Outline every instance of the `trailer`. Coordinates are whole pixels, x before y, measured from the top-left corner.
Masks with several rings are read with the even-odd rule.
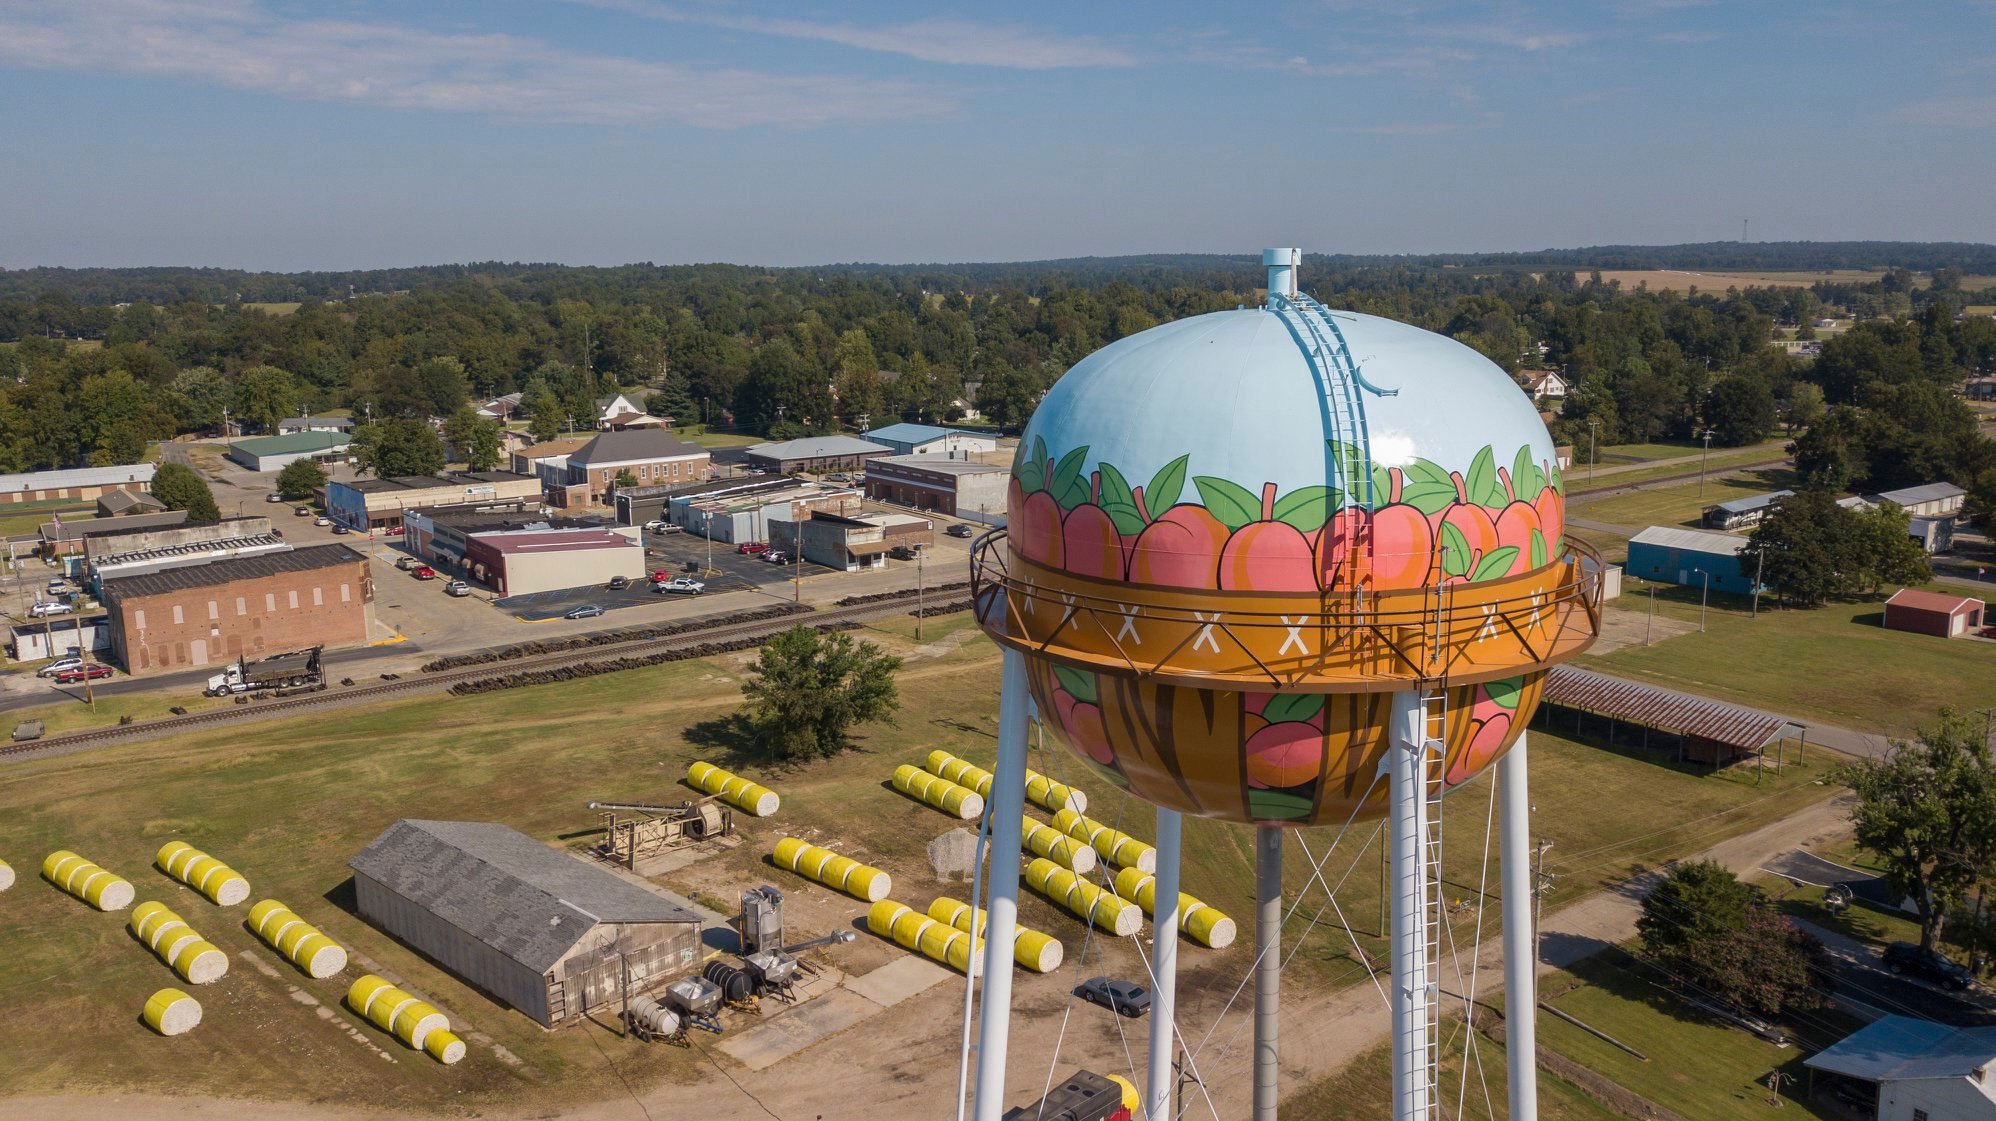
[[[214,697],[272,691],[279,696],[323,690],[327,685],[321,659],[322,647],[316,646],[306,650],[278,654],[254,661],[242,658],[225,666],[221,673],[209,676],[204,695]]]

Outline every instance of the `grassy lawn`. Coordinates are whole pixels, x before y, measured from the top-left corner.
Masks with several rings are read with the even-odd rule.
[[[1564,473],[1570,498],[1596,491],[1608,490],[1667,477],[1680,476],[1697,470],[1697,462],[1688,463],[1676,462],[1609,473],[1608,469],[1618,465],[1611,463],[1596,465],[1597,477],[1591,478],[1588,465],[1578,462]],[[1782,458],[1786,440],[1742,449],[1714,450],[1706,460],[1708,474],[1721,473],[1747,465]]]
[[[986,763],[996,729],[998,653],[963,616],[930,621],[923,647],[906,638],[912,620],[897,620],[867,634],[906,657],[899,724],[864,730],[855,753],[774,772],[736,759],[744,738],[723,719],[737,707],[744,655],[725,655],[553,685],[462,698],[425,697],[16,764],[0,787],[0,852],[22,875],[0,912],[0,988],[13,1012],[0,1023],[0,1092],[216,1093],[300,1101],[365,1100],[432,1112],[533,1111],[604,1095],[620,1079],[639,1086],[703,1077],[700,1055],[672,1048],[620,1049],[601,1026],[544,1033],[354,916],[346,859],[400,816],[499,820],[537,837],[580,847],[596,840],[598,818],[581,807],[589,799],[675,801],[689,796],[678,780],[694,757],[736,764],[783,795],[783,812],[770,820],[736,819],[745,843],[660,879],[678,892],[728,899],[745,883],[771,882],[795,897],[794,934],[847,921],[862,908],[769,867],[765,857],[779,834],[822,840],[894,874],[897,897],[918,906],[950,887],[936,883],[925,852],[932,838],[959,825],[886,786],[892,767],[939,747]],[[1566,859],[1553,902],[1785,814],[1830,792],[1800,767],[1756,789],[1749,774],[1694,775],[1630,751],[1610,751],[1534,732],[1536,823]],[[233,959],[230,976],[198,991],[208,1021],[193,1035],[172,1042],[151,1036],[134,1021],[145,995],[174,978],[123,931],[123,914],[96,914],[35,878],[36,865],[54,848],[71,848],[133,880],[141,899],[164,898]],[[243,911],[214,908],[147,867],[156,847],[178,836],[209,849],[249,877],[254,898],[281,898],[354,951],[355,966],[340,978],[311,982],[284,965],[241,927]],[[442,1069],[366,1026],[353,1029],[392,1064],[348,1034],[349,1015],[315,1014],[301,998],[335,1009],[347,981],[378,964],[443,1004],[474,1045],[464,1064]],[[1253,856],[1245,830],[1202,819],[1186,823],[1186,890],[1248,922]],[[1378,954],[1378,843],[1365,823],[1324,864],[1330,881],[1351,872],[1339,898],[1361,945]],[[1450,894],[1471,901],[1482,878],[1489,789],[1480,778],[1446,802]],[[1289,970],[1293,993],[1364,982],[1347,935],[1325,910]],[[1051,748],[1032,764],[1089,790],[1093,816],[1148,837],[1151,812],[1088,780],[1070,756]],[[1181,981],[1188,993],[1231,992],[1247,963],[1245,937],[1228,951],[1186,950]],[[1292,842],[1287,885],[1314,912],[1323,889],[1306,892],[1308,850],[1323,857],[1331,830],[1309,830]],[[1029,893],[1020,921],[1079,945],[1080,923]],[[1088,972],[1141,970],[1134,947],[1095,938]],[[834,952],[877,963],[892,954],[866,938]]]
[[[1783,1087],[1784,1104],[1799,1111],[1791,1116],[1833,1119],[1840,1115],[1816,1108],[1802,1097],[1808,1081],[1800,1060],[1858,1027],[1859,1023],[1828,1011],[1801,1016],[1784,1028],[1800,1045],[1782,1048],[1707,1016],[1654,985],[1627,954],[1613,949],[1542,978],[1541,1001],[1610,1035],[1649,1057],[1646,1061],[1552,1015],[1540,1014],[1538,1042],[1657,1104],[1692,1118],[1729,1118],[1760,1115],[1768,1110],[1765,1077],[1776,1068],[1794,1079]]]
[[[0,507],[5,513],[0,515],[0,536],[13,536],[35,533],[41,525],[48,523],[55,514],[60,514],[71,520],[78,519],[88,520],[95,517],[94,503],[61,502],[57,503],[38,503]]]
[[[1283,1101],[1283,1116],[1312,1119],[1335,1118],[1341,1121],[1387,1121],[1390,1115],[1391,1075],[1390,1045],[1383,1044],[1353,1059],[1339,1074],[1316,1084]],[[1463,1084],[1463,1060],[1467,1040],[1460,1020],[1444,1022],[1445,1046],[1442,1057],[1443,1115],[1465,1121],[1503,1121],[1507,1116],[1508,1083],[1505,1048],[1478,1033],[1465,1091]],[[1619,1121],[1621,1116],[1549,1072],[1541,1071],[1538,1082],[1539,1116],[1546,1121]],[[1197,1117],[1204,1104],[1194,1088],[1187,1116]]]
[[[1696,454],[1702,447],[1702,443],[1690,441],[1638,443],[1603,446],[1599,452],[1604,463],[1633,460],[1645,461]]]
[[[43,720],[47,735],[118,724],[123,717],[130,716],[135,722],[173,716],[169,709],[177,705],[193,712],[231,704],[230,699],[202,697],[190,691],[186,694],[175,693],[97,696],[94,707],[86,702],[82,684],[57,686],[51,682],[44,685],[54,703],[12,710],[0,718],[0,729],[10,729],[17,723],[33,720]],[[45,663],[20,664],[20,672],[31,673]]]
[[[1713,594],[1704,633],[1688,633],[1650,647],[1630,646],[1581,663],[1623,676],[1872,733],[1909,736],[1943,705],[1970,712],[1996,703],[1996,648],[1986,643],[1934,638],[1883,629],[1881,603],[1836,603],[1810,610],[1779,608],[1772,597],[1763,596],[1758,620],[1750,617],[1749,599]],[[1700,589],[1656,584],[1657,614],[1696,623],[1700,614]],[[1649,582],[1626,579],[1621,602],[1628,611],[1646,611]]]
[[[1702,489],[1697,481],[1612,494],[1575,501],[1570,508],[1573,515],[1623,525],[1635,531],[1651,525],[1699,527],[1703,510],[1719,503],[1793,487],[1794,473],[1786,468],[1761,468],[1722,475],[1710,473]]]
[[[240,305],[245,308],[261,311],[274,316],[287,316],[297,312],[302,302],[245,302]]]
[[[674,435],[697,445],[710,448],[747,446],[764,442],[764,438],[753,435],[706,431],[704,426],[694,425],[674,429]]]

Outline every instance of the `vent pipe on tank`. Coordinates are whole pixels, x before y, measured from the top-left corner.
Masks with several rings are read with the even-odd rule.
[[[1267,269],[1267,286],[1271,299],[1278,294],[1289,297],[1298,295],[1297,276],[1301,261],[1301,250],[1297,248],[1272,248],[1264,251],[1263,262]]]

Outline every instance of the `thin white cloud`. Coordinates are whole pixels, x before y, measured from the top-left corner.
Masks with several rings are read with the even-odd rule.
[[[1329,60],[1234,40],[1229,33],[1215,30],[1173,32],[1170,37],[1177,47],[1177,57],[1185,62],[1258,70],[1281,71],[1310,76],[1353,77],[1389,74],[1429,74],[1473,60],[1475,55],[1464,49],[1426,45],[1403,47],[1376,46],[1360,51],[1342,51]]]
[[[1891,112],[1890,119],[1905,124],[1950,128],[1996,128],[1996,96],[1959,96],[1929,99],[1901,106]]]
[[[1513,48],[1530,52],[1574,46],[1588,41],[1591,37],[1588,33],[1544,30],[1531,30],[1505,22],[1438,25],[1426,29],[1429,34],[1447,38]]]
[[[1653,41],[1663,44],[1678,45],[1695,45],[1713,42],[1723,37],[1720,33],[1713,31],[1684,30],[1658,33],[1652,36]]]
[[[832,75],[805,76],[698,67],[571,51],[538,40],[501,34],[445,34],[385,23],[282,18],[252,0],[92,0],[78,5],[57,0],[31,0],[0,11],[0,65],[172,79],[302,99],[603,125],[682,124],[714,129],[766,125],[808,126],[856,121],[929,117],[954,111],[953,98],[909,83]]]
[[[1142,59],[1127,50],[1086,36],[1056,36],[1025,27],[937,17],[889,25],[872,26],[747,15],[671,5],[650,0],[570,0],[577,3],[667,22],[694,24],[748,33],[831,43],[862,50],[900,55],[934,63],[1034,70],[1073,68],[1119,68],[1137,65]]]

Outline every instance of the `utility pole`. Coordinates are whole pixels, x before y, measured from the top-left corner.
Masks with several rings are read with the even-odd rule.
[[[1709,595],[1709,586],[1710,572],[1699,570],[1703,580],[1703,588],[1701,595],[1700,633],[1704,633],[1706,629],[1706,614]]]
[[[1541,837],[1536,846],[1535,859],[1534,899],[1535,909],[1533,924],[1534,969],[1536,968],[1544,899],[1551,889],[1553,878],[1544,871],[1546,852],[1553,847],[1553,842],[1548,838]]]
[[[1650,609],[1646,625],[1645,646],[1651,645],[1653,633],[1653,629],[1656,612],[1656,588],[1654,584],[1649,587],[1650,601]]]
[[[706,576],[711,579],[714,573],[713,558],[713,539],[712,535],[713,523],[713,512],[711,508],[705,511],[705,530],[707,549]]]
[[[918,577],[917,586],[917,604],[915,636],[919,642],[923,637],[924,606],[923,561],[924,551],[918,548],[916,552]]]
[[[1757,619],[1758,602],[1761,592],[1765,553],[1762,551],[1757,553],[1756,573],[1754,583],[1751,618]]]
[[[1701,502],[1705,486],[1706,474],[1706,465],[1709,454],[1709,446],[1714,433],[1708,428],[1702,433],[1703,443],[1703,452],[1701,452],[1701,464],[1699,490],[1699,497]]]
[[[1590,431],[1590,450],[1588,480],[1590,487],[1594,479],[1594,469],[1598,458],[1597,443],[1597,433],[1599,421],[1590,419],[1588,423]]]

